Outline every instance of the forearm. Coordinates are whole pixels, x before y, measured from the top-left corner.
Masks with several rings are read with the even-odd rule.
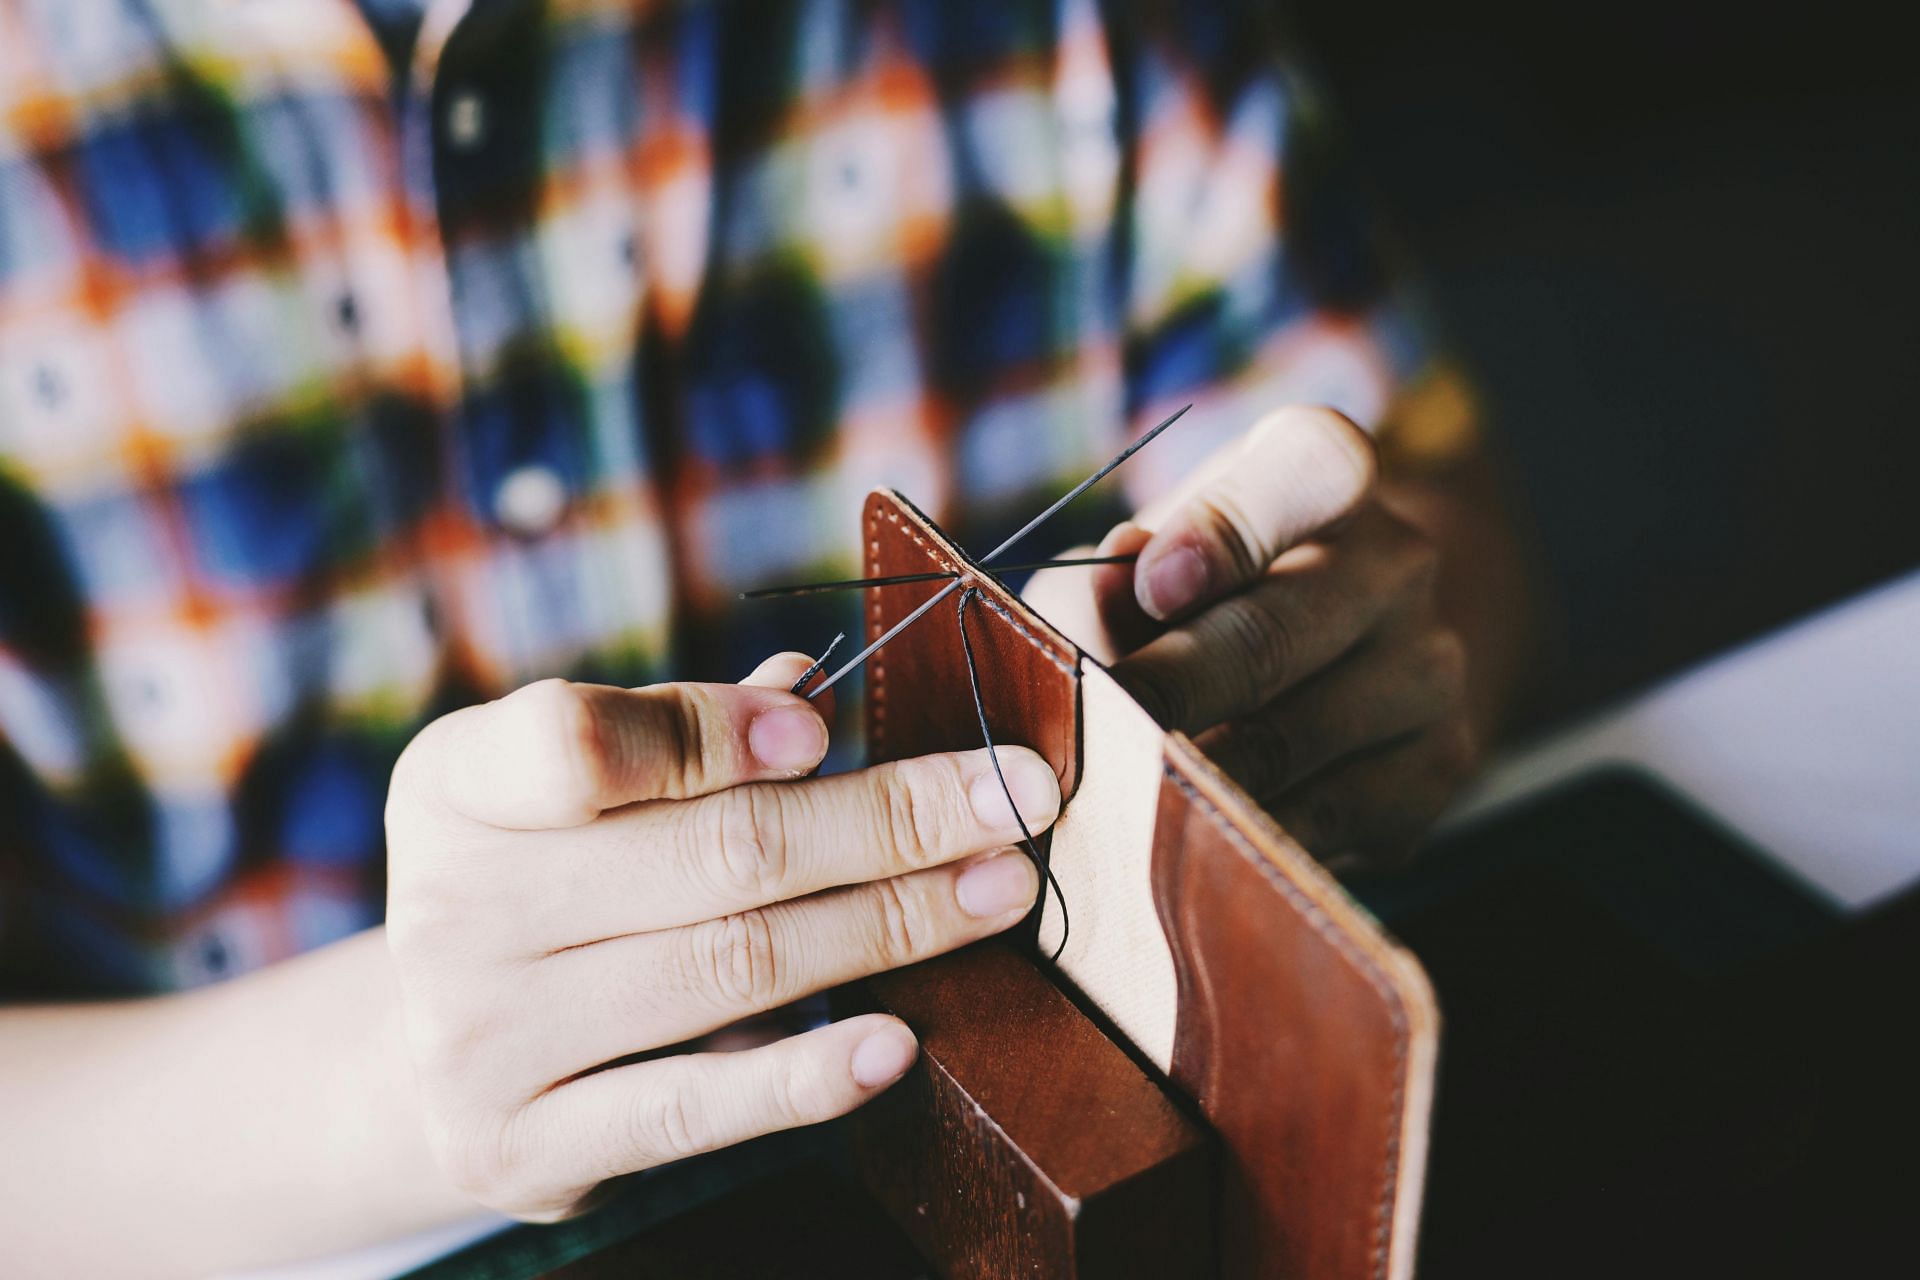
[[[0,1237],[17,1275],[192,1274],[340,1249],[474,1211],[440,1176],[425,1142],[400,1028],[398,1001],[382,932],[373,930],[289,963],[201,992],[134,1002],[0,1010]]]

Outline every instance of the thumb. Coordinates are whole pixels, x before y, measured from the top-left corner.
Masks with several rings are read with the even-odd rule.
[[[1124,656],[1153,639],[1163,629],[1140,605],[1137,598],[1136,564],[1101,565],[1092,570],[1092,591],[1097,617],[1114,656]],[[1129,520],[1111,529],[1094,553],[1101,557],[1139,554],[1152,540],[1153,533]]]
[[[1377,463],[1372,441],[1359,427],[1330,408],[1294,407],[1270,413],[1236,443],[1208,480],[1166,515],[1135,566],[1135,587],[1141,609],[1162,622],[1183,616],[1241,589],[1265,573],[1270,564],[1290,547],[1323,535],[1362,506],[1373,493]]]

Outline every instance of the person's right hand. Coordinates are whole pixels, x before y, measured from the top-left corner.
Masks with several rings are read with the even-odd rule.
[[[395,768],[387,810],[390,884],[387,927],[430,1143],[452,1181],[485,1206],[540,1222],[576,1213],[602,1180],[781,1129],[847,1113],[901,1077],[918,1048],[898,1019],[868,1014],[741,1052],[631,1056],[677,1044],[839,983],[940,953],[1011,926],[1035,900],[1036,872],[1016,848],[1019,830],[984,750],[925,757],[829,778],[805,778],[825,754],[828,730],[816,708],[785,690],[807,664],[803,655],[780,655],[740,685],[671,684],[633,690],[549,680],[434,721],[410,745]],[[1037,754],[1001,747],[1000,761],[1029,828],[1052,823],[1059,806],[1057,779]]]

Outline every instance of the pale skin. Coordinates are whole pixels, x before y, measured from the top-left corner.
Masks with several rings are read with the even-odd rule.
[[[929,757],[829,778],[808,777],[828,746],[822,709],[786,692],[806,657],[772,658],[740,685],[664,685],[635,691],[548,681],[435,721],[408,747],[389,788],[389,923],[310,956],[203,992],[127,1003],[0,1010],[0,1234],[10,1274],[181,1275],[327,1252],[490,1208],[533,1221],[576,1213],[606,1178],[850,1111],[899,1079],[918,1051],[910,1028],[873,1014],[735,1052],[675,1052],[607,1067],[605,1063],[685,1043],[810,993],[995,934],[1026,914],[1038,885],[984,751]],[[1370,446],[1343,418],[1308,409],[1272,416],[1183,491],[1108,535],[1106,551],[1143,551],[1138,565],[1087,574],[1064,570],[1034,592],[1042,611],[1103,656],[1167,723],[1193,733],[1317,853],[1343,857],[1398,857],[1472,764],[1464,645],[1434,607],[1434,548],[1381,503]],[[1028,827],[1045,830],[1061,804],[1053,773],[1031,752],[1008,746],[999,756]]]

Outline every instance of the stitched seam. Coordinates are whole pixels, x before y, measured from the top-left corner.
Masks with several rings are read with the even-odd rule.
[[[975,598],[992,610],[1060,671],[1070,676],[1077,674],[1077,666],[1060,655],[1043,639],[1022,624],[1002,605],[981,593]],[[885,737],[885,666],[883,649],[871,658],[870,694],[872,745],[876,748]],[[903,522],[897,511],[885,510],[884,517],[907,535],[941,571],[964,576],[968,571],[948,559],[916,530]],[[869,576],[879,576],[878,526],[875,517],[869,516]],[[874,634],[879,634],[882,619],[879,596],[877,592],[871,594],[869,608]]]
[[[957,574],[962,572],[961,568],[944,557],[934,545],[926,540],[917,530],[903,523],[898,512],[889,510],[884,513],[887,520],[903,530],[916,545],[922,548],[937,567],[946,572]]]
[[[976,602],[983,604],[997,614],[1046,658],[1062,672],[1071,675],[1075,674],[1075,666],[1058,655],[1049,644],[1020,623],[1006,608],[983,593],[975,595]]]
[[[884,648],[871,659],[871,702],[872,751],[885,739],[885,721],[884,682],[885,678]],[[909,536],[936,566],[944,572],[959,574],[961,569],[947,559],[915,529],[903,523],[897,511],[888,509],[884,513],[887,520]],[[879,547],[877,522],[869,517],[870,555],[869,576],[879,576]],[[883,629],[884,620],[878,591],[870,594],[869,610],[873,635],[877,636]]]
[[[1334,927],[1323,910],[1278,871],[1208,799],[1169,766],[1164,773],[1219,832],[1226,836],[1262,873],[1280,888],[1285,898],[1386,1002],[1394,1035],[1391,1075],[1391,1090],[1381,1189],[1374,1207],[1371,1266],[1375,1278],[1386,1275],[1404,1104],[1404,1079],[1409,1037],[1407,1021],[1399,999],[1376,964]]]
[[[869,756],[876,754],[885,736],[885,649],[872,655],[868,699],[868,718],[871,740],[868,746]],[[879,527],[876,517],[870,514],[868,520],[868,576],[877,576],[879,563]],[[867,592],[870,635],[879,635],[881,617],[879,592]]]

